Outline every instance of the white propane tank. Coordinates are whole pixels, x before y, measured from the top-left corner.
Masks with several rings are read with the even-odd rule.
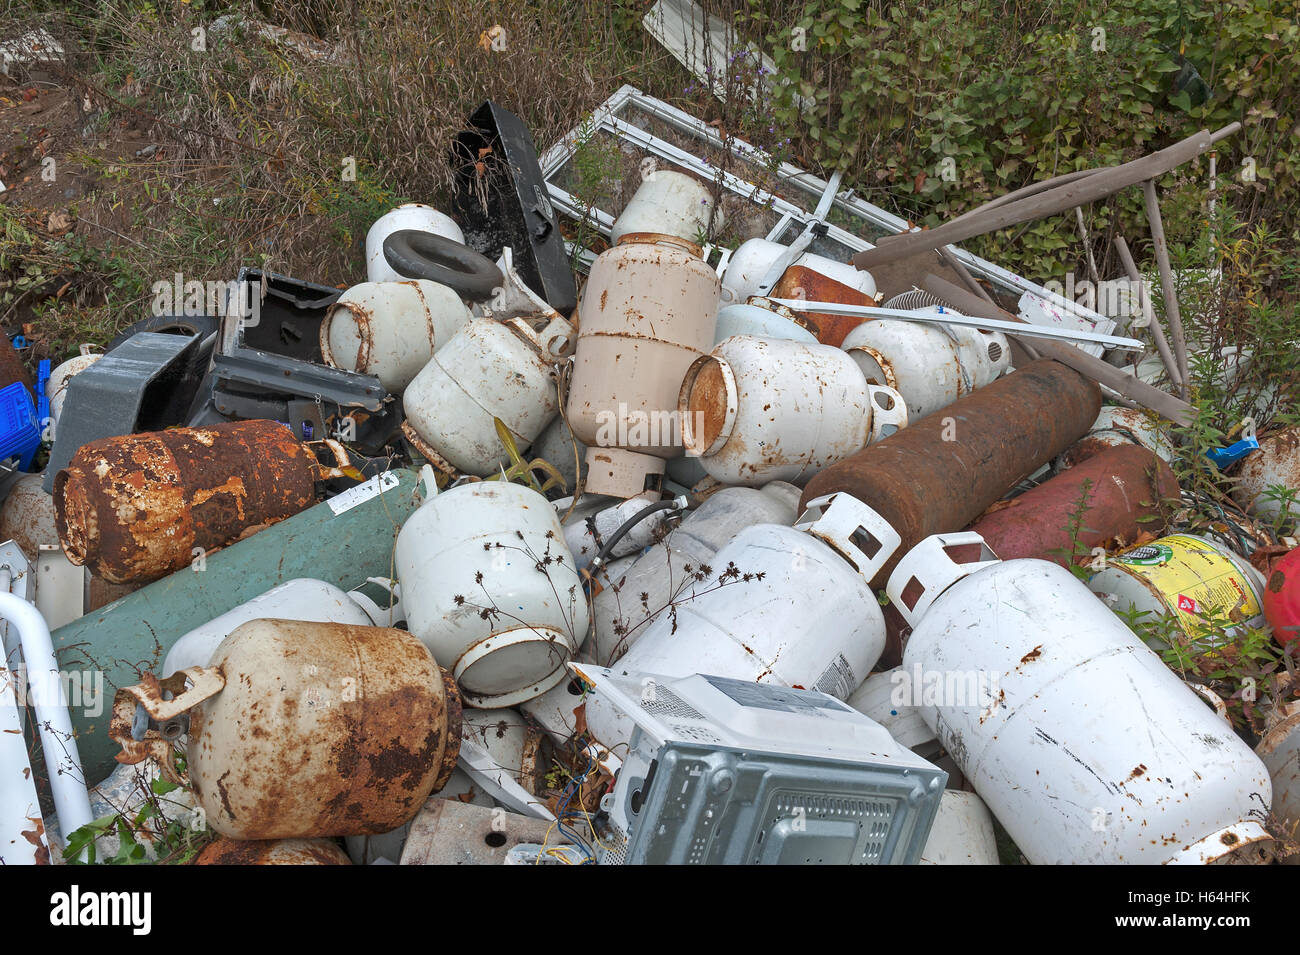
[[[1242,463],[1232,493],[1233,500],[1251,513],[1268,520],[1276,519],[1285,510],[1289,516],[1300,515],[1300,504],[1295,501],[1294,493],[1300,490],[1300,428],[1292,427],[1260,440],[1260,448],[1250,453]],[[1288,500],[1269,489],[1279,487],[1289,491],[1294,495]]]
[[[904,651],[903,670],[923,673],[926,687],[919,695],[923,717],[1031,864],[1221,863],[1237,852],[1253,859],[1270,838],[1255,813],[1272,799],[1268,772],[1246,743],[1065,568],[1036,558],[997,561],[978,534],[968,532],[927,537],[897,564],[885,589],[913,629]],[[951,555],[954,548],[979,545],[980,559],[959,565]]]
[[[1140,409],[1131,409],[1120,406],[1106,406],[1101,409],[1098,417],[1085,436],[1055,459],[1054,466],[1058,471],[1068,469],[1091,455],[1107,448],[1134,445],[1142,446],[1168,463],[1173,461],[1174,451],[1171,441],[1159,425],[1157,419]]]
[[[809,344],[816,344],[818,340],[814,334],[807,329],[805,321],[800,314],[785,306],[777,305],[766,298],[754,297],[746,303],[738,303],[725,306],[718,311],[715,338],[715,345],[734,335],[740,335],[771,339],[783,339]]]
[[[615,247],[626,235],[641,234],[674,236],[698,243],[708,227],[714,207],[713,196],[705,185],[691,176],[678,172],[660,169],[647,174],[628,203],[613,223],[610,244]],[[721,225],[722,218],[719,212],[714,226]]]
[[[759,486],[774,480],[803,483],[824,468],[864,448],[871,438],[877,404],[858,366],[842,350],[823,344],[734,336],[691,364],[682,383],[678,408],[686,454],[697,456],[708,475],[727,485]],[[897,412],[904,412],[903,398],[891,389],[884,388]]]
[[[164,659],[161,675],[168,676],[188,667],[206,667],[221,642],[240,625],[254,619],[275,619],[352,624],[364,626],[391,626],[392,622],[375,604],[359,594],[346,592],[327,582],[306,578],[297,578],[285,582],[182,635],[171,648]]]
[[[366,239],[366,254],[367,280],[371,282],[401,281],[408,278],[395,271],[388,263],[383,253],[383,243],[394,231],[413,230],[431,233],[463,244],[465,240],[462,230],[450,217],[423,203],[406,203],[391,210],[375,221],[368,231]]]
[[[541,694],[567,676],[566,664],[584,638],[589,624],[587,602],[553,505],[540,494],[524,486],[496,480],[462,485],[430,497],[407,519],[397,537],[395,559],[409,631],[447,663],[467,705],[483,708],[512,706]]]
[[[713,585],[714,580],[698,581],[693,578],[703,566],[710,566],[715,553],[745,528],[758,524],[791,525],[798,515],[799,489],[785,482],[772,482],[762,488],[726,487],[708,497],[659,543],[624,566],[611,565],[597,578],[602,587],[591,600],[593,627],[586,649],[596,665],[610,666],[647,632],[649,621],[666,609],[670,602],[689,603],[697,593]]]
[[[605,507],[579,520],[572,519],[564,525],[565,540],[579,569],[589,567],[604,545],[622,524],[661,499],[657,492],[649,491],[640,495]],[[636,553],[653,543],[663,524],[685,508],[686,502],[684,498],[677,500],[675,508],[666,508],[653,512],[634,525],[612,547],[605,561]],[[557,510],[562,512],[567,506],[562,509],[557,501]]]
[[[883,726],[898,743],[926,757],[939,750],[934,732],[926,725],[919,708],[911,703],[911,677],[900,666],[890,670],[874,673],[846,700],[847,704]]]
[[[901,393],[913,420],[923,417],[992,382],[1005,372],[1010,363],[1010,347],[1005,335],[962,326],[944,326],[886,319],[879,319],[858,324],[843,340],[841,348],[854,359],[869,383],[894,387]],[[952,311],[939,306],[917,309],[938,314]]]
[[[540,748],[543,737],[541,731],[530,725],[516,710],[508,708],[465,710],[462,719],[462,738],[470,741],[486,752],[498,767],[530,794],[536,794],[541,778],[547,767],[539,764]]]
[[[556,468],[566,482],[566,488],[576,488],[579,474],[585,475],[587,470],[585,460],[587,447],[577,440],[561,415],[557,415],[535,440],[531,447],[530,458],[542,458]]]
[[[920,860],[921,865],[999,865],[999,860],[992,817],[987,807],[977,794],[955,790],[946,790],[941,797],[940,805]]]
[[[556,314],[539,330],[522,317],[500,321],[490,318],[475,318],[445,343],[416,376],[402,396],[407,421],[402,430],[439,470],[487,477],[511,461],[496,430],[494,418],[502,419],[522,454],[559,413],[555,366],[572,347],[574,338],[572,325]]]
[[[66,399],[68,384],[71,378],[88,368],[102,358],[103,354],[82,354],[66,360],[54,368],[46,382],[45,390],[49,403],[49,415],[56,430],[62,406]]]
[[[789,527],[761,523],[744,529],[712,558],[713,576],[692,600],[677,605],[675,614],[663,614],[649,625],[643,637],[613,666],[616,671],[681,676],[699,673],[822,691],[843,700],[853,692],[870,671],[884,649],[885,627],[881,606],[868,583],[899,546],[900,536],[873,510],[845,493],[813,499],[802,523]],[[610,750],[630,740],[632,722],[595,695],[586,702],[587,726],[593,737]]]
[[[755,238],[742,243],[732,255],[723,273],[721,299],[722,304],[740,303],[759,293],[759,286],[774,263],[787,252],[788,246],[763,238]],[[869,272],[857,269],[851,264],[804,252],[790,264],[805,267],[873,298],[877,295],[876,283]]]
[[[325,361],[333,367],[376,376],[390,393],[400,394],[440,347],[470,321],[472,315],[455,291],[441,284],[425,280],[407,280],[381,283],[368,282],[351,287],[329,307],[319,329],[320,348]]]
[[[1266,732],[1255,751],[1270,773],[1274,797],[1270,808],[1272,813],[1288,830],[1300,821],[1300,703],[1294,702],[1288,704],[1276,705],[1266,715]],[[1289,856],[1283,859],[1283,864],[1300,865],[1300,858]]]

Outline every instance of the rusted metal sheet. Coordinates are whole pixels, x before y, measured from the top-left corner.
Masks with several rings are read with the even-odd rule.
[[[188,566],[196,557],[195,547],[209,553],[299,512],[316,503],[315,482],[321,471],[313,453],[280,422],[261,420],[108,438],[84,445],[54,480],[55,521],[62,549],[74,564],[85,565],[109,583],[148,582]]]
[[[409,822],[431,794],[445,785],[455,768],[461,737],[461,701],[451,678],[413,635],[397,629],[286,620],[254,620],[240,626],[221,644],[210,667],[183,670],[193,687],[166,701],[160,691],[172,682],[152,679],[117,692],[110,735],[122,746],[119,762],[135,762],[152,754],[166,770],[171,761],[165,746],[179,735],[177,719],[188,713],[188,782],[214,831],[237,840],[380,834]],[[138,702],[158,724],[139,741],[131,735]]]
[[[902,546],[873,579],[873,586],[882,587],[900,556],[928,535],[960,531],[1022,478],[1063,451],[1090,427],[1101,406],[1098,386],[1056,361],[1040,360],[1014,372],[815,475],[803,492],[801,507],[821,495],[845,492],[859,499],[879,513],[902,537]]]
[[[866,306],[876,306],[878,300],[858,290],[828,277],[806,266],[791,265],[783,274],[771,293],[771,299],[800,298],[810,301]],[[819,313],[805,313],[802,317],[821,343],[839,347],[848,333],[864,320],[858,317],[836,316]]]
[[[1133,545],[1144,531],[1159,537],[1167,526],[1160,504],[1161,499],[1178,501],[1179,483],[1168,466],[1144,447],[1130,446],[1109,447],[1067,471],[985,514],[969,529],[980,534],[1000,559],[1037,558],[1068,566],[1071,549],[1077,547],[1076,557],[1091,558],[1092,548],[1119,541],[1121,546]],[[1076,514],[1081,518],[1075,541],[1071,541],[1070,522]],[[1087,507],[1079,509],[1086,481]]]
[[[351,865],[351,861],[345,852],[333,841],[324,839],[240,840],[223,838],[215,841],[205,848],[194,861],[194,865]]]

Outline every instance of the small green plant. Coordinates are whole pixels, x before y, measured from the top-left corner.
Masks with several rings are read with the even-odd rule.
[[[1268,485],[1262,495],[1262,500],[1277,506],[1277,512],[1269,521],[1270,526],[1277,536],[1295,536],[1297,532],[1297,515],[1300,515],[1300,489],[1287,487],[1283,485]]]
[[[1237,729],[1262,730],[1263,715],[1257,704],[1284,697],[1284,685],[1278,678],[1288,670],[1283,654],[1275,643],[1270,629],[1234,620],[1222,612],[1209,611],[1198,615],[1201,622],[1189,633],[1179,616],[1117,607],[1114,611],[1141,640],[1159,653],[1166,665],[1188,682],[1206,686],[1224,701],[1230,721]]]
[[[129,815],[119,812],[109,813],[79,828],[68,835],[62,857],[66,864],[107,864],[112,865],[187,864],[211,838],[205,825],[194,825],[194,816],[187,822],[167,815],[167,804],[181,805],[164,797],[178,788],[176,784],[157,777],[148,783],[144,801],[137,810]],[[113,834],[118,838],[118,849],[111,858],[100,859],[97,840]],[[156,860],[150,858],[147,846],[153,847]]]
[[[576,224],[573,245],[572,267],[577,269],[579,253],[601,237],[594,210],[612,208],[615,202],[615,190],[622,174],[623,162],[617,143],[611,137],[599,135],[599,129],[589,116],[578,129],[576,146],[570,165],[571,180],[568,189],[580,205],[581,215]]]
[[[1080,486],[1080,492],[1068,516],[1066,528],[1070,543],[1069,547],[1055,548],[1049,552],[1062,558],[1069,570],[1080,580],[1087,581],[1093,572],[1086,566],[1080,566],[1079,562],[1081,558],[1090,556],[1091,551],[1080,542],[1080,534],[1086,531],[1092,533],[1092,529],[1084,527],[1084,516],[1091,506],[1092,490],[1095,483],[1087,477]]]

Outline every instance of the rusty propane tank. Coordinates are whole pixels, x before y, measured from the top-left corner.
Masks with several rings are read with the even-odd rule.
[[[213,831],[235,839],[255,840],[377,834],[390,831],[411,820],[429,796],[446,784],[456,766],[461,736],[461,703],[454,683],[419,640],[402,629],[260,618],[241,625],[218,648],[209,667],[190,667],[161,681],[147,673],[142,683],[117,691],[109,733],[123,747],[117,761],[132,764],[153,756],[173,782],[186,783],[175,773],[171,742],[188,733],[186,755],[189,784]]]
[[[670,236],[630,235],[600,255],[593,265],[579,306],[580,326],[569,393],[566,416],[575,436],[587,446],[588,492],[627,498],[640,494],[664,472],[665,461],[683,455],[677,412],[679,390],[689,365],[713,347],[720,288],[717,273],[702,260],[698,245]]]
[[[351,860],[335,842],[325,839],[241,840],[222,838],[209,844],[194,860],[193,865],[240,865],[352,865]]]
[[[1133,444],[1108,448],[985,515],[971,527],[1001,559],[1037,558],[1068,566],[1071,557],[1090,557],[1093,549],[1120,538],[1126,544],[1134,544],[1143,530],[1158,536],[1166,529],[1166,509],[1161,508],[1161,500],[1179,498],[1179,485],[1168,465],[1147,449]],[[1073,515],[1082,512],[1082,521],[1073,540],[1070,526]]]
[[[804,490],[801,508],[817,497],[845,491],[878,512],[902,537],[901,554],[931,534],[958,532],[1021,479],[1068,447],[1091,427],[1101,405],[1098,386],[1062,364],[1040,359],[961,399],[816,474]],[[873,579],[873,586],[883,586],[894,563],[893,558]]]
[[[256,530],[289,517],[316,503],[315,482],[323,472],[310,448],[298,441],[284,424],[266,419],[99,439],[84,445],[55,479],[53,492],[56,527],[61,545],[71,563],[88,566],[94,574],[112,583],[149,582],[188,566],[196,555],[228,545]]]

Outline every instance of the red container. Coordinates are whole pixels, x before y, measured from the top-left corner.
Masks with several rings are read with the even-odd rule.
[[[1280,644],[1285,645],[1300,635],[1300,549],[1294,549],[1274,564],[1267,580],[1263,595],[1263,610],[1267,621],[1273,627],[1275,640]]]
[[[1166,530],[1159,502],[1161,498],[1177,500],[1180,488],[1168,465],[1143,447],[1132,445],[1106,449],[978,519],[970,529],[980,534],[1000,559],[1037,558],[1064,565],[1072,544],[1069,526],[1072,517],[1081,513],[1081,526],[1078,530],[1076,557],[1089,554],[1093,548],[1118,538],[1131,545],[1144,530],[1158,537]],[[1080,502],[1086,480],[1088,487],[1087,505],[1080,513]]]

